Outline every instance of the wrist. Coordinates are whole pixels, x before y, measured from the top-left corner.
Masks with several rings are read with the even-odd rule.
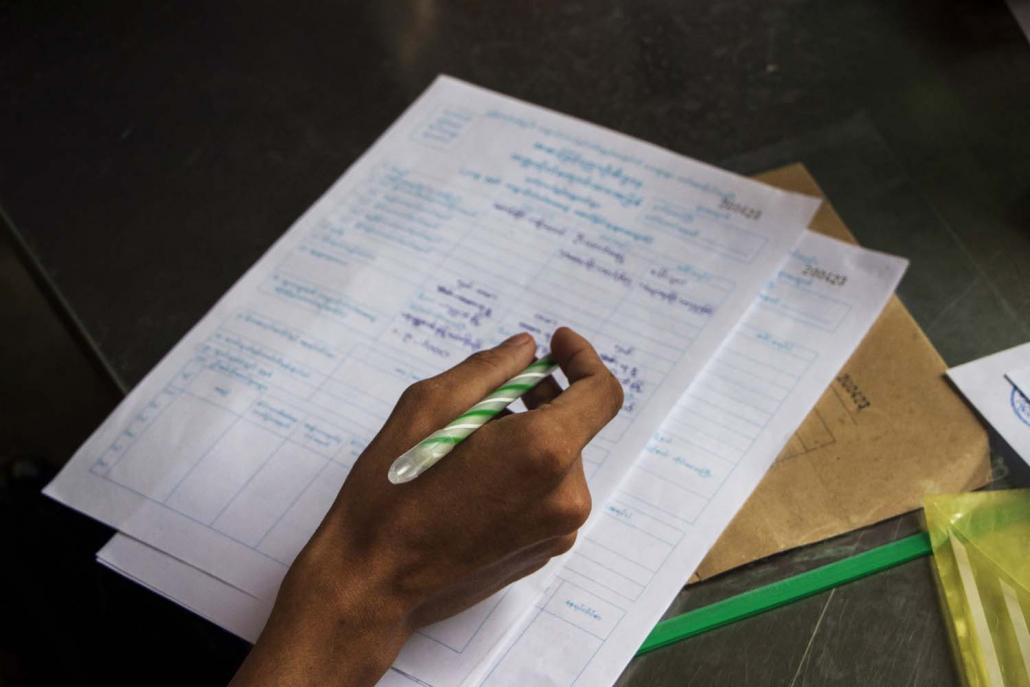
[[[339,618],[359,619],[363,625],[390,628],[391,632],[410,634],[410,614],[420,601],[415,595],[405,589],[398,570],[403,566],[391,556],[388,547],[363,545],[355,541],[347,527],[340,525],[338,520],[330,516],[316,532],[291,567],[283,586],[294,585],[302,588],[310,597],[318,597],[323,611]]]
[[[281,586],[270,618],[261,636],[233,684],[244,685],[373,685],[388,668],[411,633],[408,608],[397,593],[392,592],[380,565],[347,546],[341,546],[341,539],[332,533],[319,531],[291,567]]]

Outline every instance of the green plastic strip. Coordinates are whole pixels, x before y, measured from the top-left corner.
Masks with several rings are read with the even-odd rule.
[[[773,609],[930,554],[931,548],[929,537],[923,532],[759,588],[753,589],[738,595],[658,623],[638,650],[638,656],[705,632]]]

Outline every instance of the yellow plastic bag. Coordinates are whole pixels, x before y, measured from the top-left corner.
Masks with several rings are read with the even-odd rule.
[[[925,500],[925,515],[932,546],[943,611],[947,621],[957,663],[966,684],[975,687],[1015,686],[1030,687],[1030,524],[1030,489],[929,496]]]

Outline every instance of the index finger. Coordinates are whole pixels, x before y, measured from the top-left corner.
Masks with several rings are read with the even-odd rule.
[[[582,445],[586,445],[621,409],[623,401],[623,390],[618,381],[605,365],[593,347],[586,339],[567,327],[560,327],[553,335],[551,345],[551,356],[568,378],[571,385],[548,403],[530,412],[550,418]]]

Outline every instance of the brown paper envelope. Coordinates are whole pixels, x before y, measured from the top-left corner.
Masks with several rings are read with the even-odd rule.
[[[706,578],[769,555],[838,535],[919,508],[925,494],[966,491],[985,485],[991,477],[987,433],[963,401],[951,390],[944,378],[946,365],[902,303],[893,296],[866,337],[785,447],[765,477],[698,568],[691,582]],[[759,180],[787,190],[824,196],[815,181],[800,163],[758,175]],[[854,244],[855,238],[825,199],[810,227],[814,230]]]

